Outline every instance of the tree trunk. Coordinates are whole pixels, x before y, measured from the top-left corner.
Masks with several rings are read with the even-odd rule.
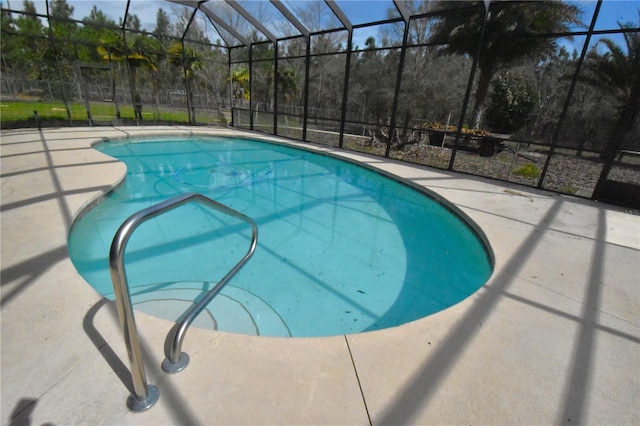
[[[411,113],[406,111],[405,116],[403,130],[401,136],[402,139],[406,138],[409,126],[411,119]]]
[[[473,128],[481,128],[485,110],[486,110],[486,100],[491,82],[494,72],[488,67],[480,65],[479,68],[479,72],[478,85],[476,90],[475,101],[472,113]]]
[[[632,88],[631,92],[630,101],[624,107],[621,113],[618,121],[605,148],[602,153],[604,162],[604,166],[594,190],[593,198],[596,199],[602,198],[603,194],[603,190],[614,161],[617,152],[620,148],[626,134],[630,132],[633,128],[634,121],[640,112],[640,82]]]

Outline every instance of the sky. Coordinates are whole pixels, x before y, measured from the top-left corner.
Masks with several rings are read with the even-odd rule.
[[[618,21],[638,23],[640,6],[640,0],[604,0],[595,29],[618,29]],[[386,19],[388,10],[392,5],[392,0],[336,0],[336,4],[340,7],[353,24],[358,24]],[[67,0],[68,4],[72,5],[74,9],[73,17],[77,20],[89,15],[91,8],[95,5],[114,21],[118,22],[118,18],[123,16],[126,5],[126,0]],[[160,6],[172,15],[179,6],[171,4],[164,0],[131,0],[130,13],[134,13],[140,18],[142,27],[148,31],[153,31],[155,24],[156,12]],[[569,1],[578,5],[584,10],[583,19],[588,27],[597,0],[587,0],[585,1]],[[23,6],[23,0],[0,0],[3,6],[21,10]],[[364,39],[370,34],[366,34],[361,30],[358,35],[354,35],[354,45],[364,46]],[[246,9],[257,7],[257,2],[266,0],[240,0],[239,3],[243,4]],[[45,13],[46,9],[45,0],[34,0],[38,12]],[[288,0],[289,4],[295,3],[302,5],[307,2],[319,0]],[[622,37],[617,38],[611,37],[619,44],[624,44]],[[582,40],[574,40],[574,46],[580,45]]]

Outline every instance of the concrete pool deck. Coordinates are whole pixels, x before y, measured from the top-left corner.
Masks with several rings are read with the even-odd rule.
[[[148,381],[160,388],[160,400],[144,413],[130,413],[124,403],[132,388],[126,352],[114,304],[101,297],[79,276],[67,255],[67,234],[80,211],[123,179],[125,166],[97,152],[89,145],[98,139],[158,135],[211,134],[265,136],[223,128],[155,127],[104,128],[2,131],[1,137],[1,425],[82,424],[154,425],[229,424],[640,424],[640,217],[613,206],[492,181],[309,144],[303,146],[350,157],[423,185],[455,204],[482,228],[493,248],[496,264],[492,277],[478,292],[447,310],[399,327],[361,334],[321,338],[265,338],[191,328],[182,347],[192,358],[187,370],[171,376],[160,371],[164,339],[171,323],[136,312]]]

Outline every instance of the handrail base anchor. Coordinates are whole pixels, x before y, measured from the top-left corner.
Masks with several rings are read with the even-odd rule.
[[[159,398],[159,391],[157,387],[153,385],[147,385],[147,391],[148,395],[145,399],[141,400],[137,399],[133,394],[128,397],[126,404],[129,410],[133,412],[139,412],[144,411],[152,407],[156,403]]]
[[[161,365],[162,369],[165,373],[172,374],[177,373],[185,369],[189,363],[190,359],[188,354],[184,352],[180,353],[180,358],[177,363],[172,363],[168,357],[164,359]]]

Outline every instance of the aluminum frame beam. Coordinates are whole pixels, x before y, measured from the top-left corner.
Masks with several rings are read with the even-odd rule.
[[[254,16],[245,9],[235,0],[225,0],[226,2],[252,25],[268,38],[271,42],[275,44],[278,39],[274,34],[270,32],[267,28],[254,18]]]
[[[409,12],[404,3],[402,0],[393,0],[393,3],[405,22],[405,24],[408,24],[410,20],[411,16],[410,12]]]
[[[353,25],[348,18],[344,13],[340,7],[336,4],[334,0],[325,0],[325,2],[345,28],[347,30],[351,33],[353,29]]]
[[[199,9],[217,25],[221,27],[239,41],[245,46],[250,46],[251,42],[245,37],[239,33],[216,14],[207,6],[208,0],[167,0],[169,2],[191,7],[195,9]],[[228,42],[224,41],[227,43],[227,47],[231,47]]]
[[[289,10],[283,3],[278,0],[271,0],[271,3],[288,19],[290,23],[294,25],[299,32],[307,39],[310,37],[310,32]]]

